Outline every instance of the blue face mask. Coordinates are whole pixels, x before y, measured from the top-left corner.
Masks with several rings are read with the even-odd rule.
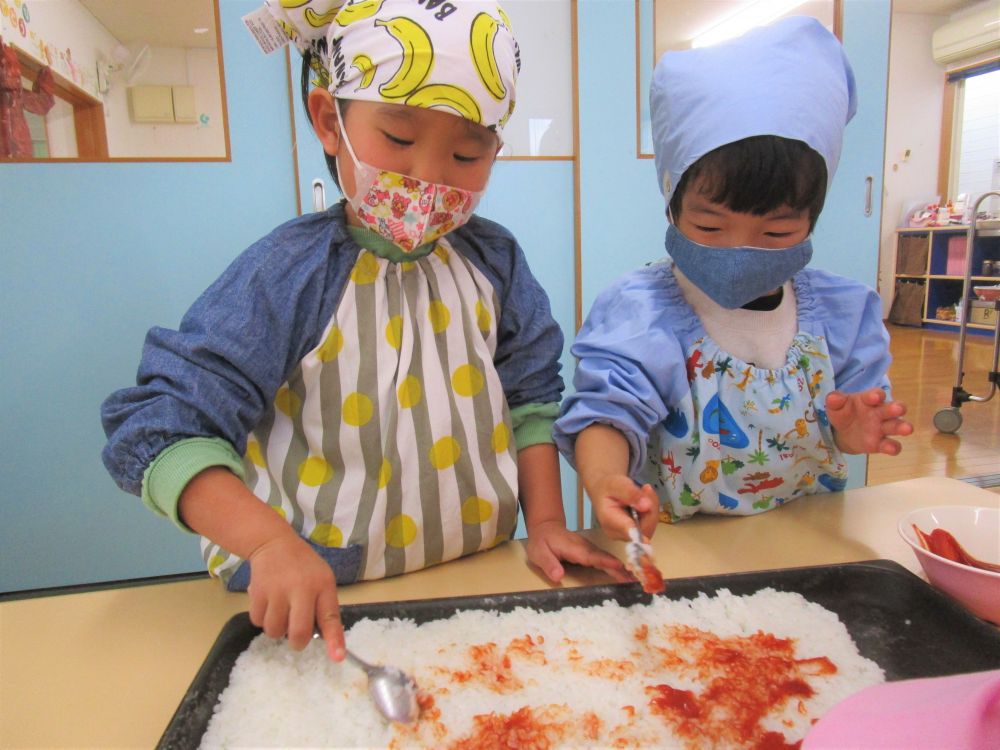
[[[711,299],[724,308],[736,309],[778,288],[807,265],[813,254],[810,237],[791,247],[780,249],[766,249],[750,247],[725,248],[708,246],[693,242],[671,223],[667,230],[665,244],[667,252],[684,275]]]

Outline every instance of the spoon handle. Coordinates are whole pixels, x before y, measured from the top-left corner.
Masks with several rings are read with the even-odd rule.
[[[360,658],[350,651],[345,648],[345,653],[347,657],[368,674],[371,674],[375,667]]]
[[[348,658],[369,675],[376,667],[360,658],[349,650],[345,648],[345,653]],[[322,634],[317,630],[315,630],[312,636],[314,640],[318,639],[322,639]]]

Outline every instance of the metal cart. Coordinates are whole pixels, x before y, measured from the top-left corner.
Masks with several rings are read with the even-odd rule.
[[[939,432],[950,434],[957,432],[962,424],[961,405],[967,402],[986,402],[992,399],[1000,385],[1000,372],[998,372],[998,360],[1000,360],[1000,325],[995,326],[992,365],[987,377],[989,384],[988,394],[981,396],[970,394],[963,386],[965,349],[967,334],[967,326],[971,311],[972,270],[977,224],[976,218],[980,204],[989,197],[1000,197],[1000,191],[990,191],[981,195],[974,204],[972,210],[972,218],[967,234],[965,271],[961,301],[962,311],[959,332],[957,378],[952,390],[951,405],[938,411],[933,418],[934,425]],[[994,309],[1000,311],[1000,300],[993,302]],[[996,230],[989,230],[990,235],[998,234]]]

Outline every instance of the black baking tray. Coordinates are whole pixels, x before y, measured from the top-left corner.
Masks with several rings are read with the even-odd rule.
[[[742,596],[768,587],[781,591],[794,592],[836,613],[848,630],[862,655],[876,662],[885,671],[888,681],[1000,669],[1000,629],[974,616],[894,561],[879,560],[846,564],[796,568],[669,580],[664,596],[675,600],[725,589]],[[611,599],[626,606],[651,600],[636,583],[606,585],[481,596],[458,597],[344,606],[340,611],[345,628],[364,618],[375,619],[405,617],[420,623],[448,617],[460,610],[508,611],[521,606],[547,611],[573,606],[592,606]],[[250,623],[247,612],[235,615],[224,627],[158,743],[158,748],[175,750],[198,747],[236,660],[261,630]]]

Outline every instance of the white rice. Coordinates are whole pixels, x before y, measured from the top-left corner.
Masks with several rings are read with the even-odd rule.
[[[508,613],[465,610],[449,618],[418,625],[409,620],[360,620],[345,635],[352,650],[369,661],[395,665],[410,673],[441,715],[425,711],[416,726],[389,725],[375,710],[369,698],[365,673],[349,663],[334,664],[326,658],[323,644],[315,640],[302,652],[294,652],[284,641],[258,636],[238,659],[203,739],[202,747],[472,748],[509,746],[469,741],[481,724],[473,717],[497,714],[498,721],[526,706],[562,726],[543,737],[534,732],[532,747],[612,747],[670,748],[733,747],[733,739],[676,735],[673,725],[651,707],[648,687],[664,684],[702,698],[712,677],[663,656],[672,652],[687,660],[674,626],[690,626],[722,638],[749,637],[761,632],[794,641],[794,660],[828,657],[837,671],[827,676],[809,668],[803,678],[815,694],[785,701],[761,720],[756,731],[778,731],[789,744],[801,740],[812,723],[837,702],[864,687],[885,681],[881,668],[859,654],[846,629],[835,614],[797,594],[764,589],[750,596],[736,596],[724,589],[716,595],[673,601],[656,596],[650,604],[622,607],[614,603],[544,612],[521,608]],[[510,656],[507,686],[478,676],[469,647],[490,645],[498,656]],[[620,662],[616,671],[597,659]],[[526,645],[529,634],[533,645],[520,650],[509,645]],[[456,681],[455,674],[472,676],[466,681]]]

